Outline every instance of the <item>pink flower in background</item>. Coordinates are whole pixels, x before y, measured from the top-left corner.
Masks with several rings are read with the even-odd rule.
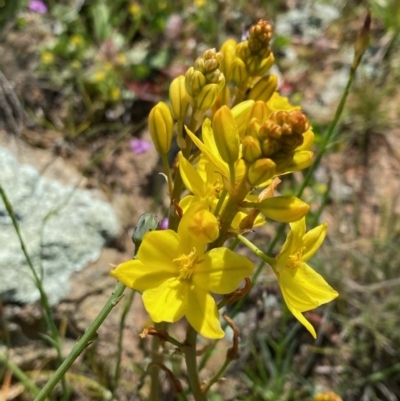
[[[130,141],[130,147],[132,151],[136,154],[141,154],[145,153],[150,149],[153,147],[152,143],[148,141],[141,139],[135,138]]]
[[[164,230],[168,229],[169,218],[168,220],[168,218],[164,218],[161,223],[160,225],[160,229]]]
[[[28,6],[29,10],[42,14],[48,13],[47,12],[47,7],[45,3],[43,1],[39,0],[31,0]]]

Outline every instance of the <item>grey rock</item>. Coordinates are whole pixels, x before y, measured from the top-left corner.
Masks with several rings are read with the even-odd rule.
[[[0,147],[0,182],[12,205],[27,249],[37,273],[42,279],[44,288],[52,305],[58,302],[68,293],[68,280],[72,272],[80,270],[97,259],[103,246],[118,235],[119,225],[115,214],[110,204],[97,198],[89,191],[63,185],[56,181],[44,177],[32,166],[18,163],[14,155],[4,148]],[[11,220],[2,200],[0,200],[0,299],[5,302],[33,303],[39,299],[39,293],[34,283],[33,276],[27,263]]]

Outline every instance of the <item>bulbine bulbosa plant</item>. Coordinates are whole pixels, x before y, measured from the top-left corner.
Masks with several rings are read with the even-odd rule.
[[[88,330],[56,374],[56,378],[49,382],[36,399],[42,400],[79,353],[79,343],[84,346],[121,296],[126,286],[141,293],[144,306],[154,324],[143,329],[142,336],[152,340],[152,361],[147,369],[152,379],[149,400],[158,400],[160,396],[159,372],[164,371],[178,393],[184,389],[198,401],[207,400],[207,392],[221,377],[231,361],[238,357],[239,332],[232,318],[221,308],[240,302],[258,277],[259,271],[250,259],[234,251],[240,242],[273,269],[288,309],[313,337],[317,337],[315,329],[303,313],[335,299],[339,294],[307,262],[317,251],[326,237],[326,223],[307,231],[305,217],[311,207],[298,197],[278,195],[280,176],[305,169],[313,164],[314,156],[312,149],[314,136],[310,121],[300,108],[278,93],[278,78],[269,72],[274,63],[274,56],[270,46],[274,31],[270,22],[261,20],[250,28],[247,39],[239,43],[231,39],[226,41],[219,51],[210,48],[182,75],[172,81],[169,91],[169,103],[161,102],[154,106],[149,115],[149,127],[152,140],[163,162],[170,201],[168,230],[157,230],[157,219],[150,215],[142,216],[132,236],[136,245],[136,257],[112,268],[110,274],[120,282],[98,319]],[[203,383],[199,377],[196,343],[199,336],[212,340],[223,339],[225,325],[231,326],[233,334],[232,345],[228,350],[218,372]],[[260,249],[247,238],[247,234],[271,220],[291,225],[284,244],[274,257],[267,254],[268,242]],[[185,356],[188,383],[181,383],[174,375],[169,361],[163,359],[162,348],[170,345]],[[354,62],[349,75],[349,82],[334,120],[336,125],[356,69],[368,43],[369,16],[357,40]],[[180,149],[172,169],[167,161],[173,140]],[[187,334],[181,338],[174,337],[174,323],[183,320]],[[326,147],[333,130],[334,124],[321,145]],[[318,163],[325,148],[316,159]],[[303,185],[307,185],[308,174]]]

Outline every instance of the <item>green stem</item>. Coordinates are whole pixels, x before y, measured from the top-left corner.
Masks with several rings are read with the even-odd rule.
[[[3,188],[0,183],[0,195],[4,203],[8,213],[12,221],[14,228],[19,240],[21,248],[33,277],[35,285],[39,291],[41,304],[47,326],[51,334],[52,343],[56,350],[58,363],[61,364],[62,360],[61,347],[57,330],[48,299],[43,287],[42,282],[33,264],[28,252],[20,230],[19,224],[17,220],[12,206]],[[68,399],[68,395],[69,393],[66,381],[63,377],[62,383],[63,393],[63,399]]]
[[[171,170],[168,161],[167,156],[165,155],[161,155],[162,160],[165,171],[167,176],[168,186],[170,196],[172,196],[173,192],[173,188]]]
[[[39,390],[30,379],[15,363],[8,359],[8,357],[1,352],[0,353],[0,362],[6,366],[6,368],[10,370],[23,386],[33,394],[36,395],[39,393]]]
[[[96,337],[96,332],[108,315],[117,304],[121,298],[126,287],[123,283],[118,283],[112,294],[99,314],[83,335],[77,342],[70,353],[60,366],[52,377],[41,390],[34,400],[35,401],[43,401],[65,374],[77,358],[85,349],[91,340]]]
[[[131,308],[135,293],[135,291],[131,290],[128,295],[121,317],[119,328],[118,345],[116,364],[114,376],[113,389],[114,391],[118,388],[120,376],[120,368],[122,356],[123,344],[122,346],[123,339],[123,335],[127,316]]]
[[[225,189],[224,189],[221,194],[216,207],[214,211],[214,215],[217,216],[218,216],[221,208],[223,204],[227,194],[227,190]]]
[[[163,359],[162,354],[160,352],[161,342],[158,337],[154,336],[152,339],[151,348],[151,356],[152,366],[150,367],[151,371],[150,378],[151,376],[151,383],[149,401],[159,401],[160,397],[159,374],[160,369],[159,364],[161,364]],[[165,323],[156,323],[154,327],[158,330],[165,330]]]
[[[274,258],[269,257],[250,241],[245,237],[241,235],[238,235],[237,238],[247,247],[257,256],[265,262],[271,265],[275,262]]]
[[[237,186],[232,193],[229,194],[229,197],[227,202],[220,217],[220,232],[219,236],[216,241],[209,245],[209,249],[217,248],[223,245],[227,238],[232,222],[238,211],[239,206],[248,193],[249,191],[245,177]]]
[[[208,391],[214,383],[216,383],[222,376],[229,365],[231,361],[230,359],[226,359],[224,362],[224,363],[219,370],[209,381],[206,386],[203,387],[203,392],[205,393],[209,392]]]
[[[189,323],[186,334],[185,345],[183,348],[189,381],[190,387],[195,401],[207,401],[207,397],[205,393],[202,392],[200,382],[197,365],[196,345],[197,341],[197,333]]]

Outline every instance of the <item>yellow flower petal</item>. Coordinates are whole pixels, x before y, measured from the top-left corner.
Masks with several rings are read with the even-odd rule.
[[[236,254],[227,248],[214,248],[202,257],[201,263],[197,267],[192,279],[195,286],[199,287],[206,291],[210,291],[217,294],[227,294],[236,290],[241,281],[252,273],[254,266],[252,262],[244,256]]]
[[[183,181],[188,190],[194,194],[201,197],[205,197],[207,188],[205,183],[199,174],[189,161],[183,156],[180,151],[178,155],[179,165],[179,170]]]
[[[227,164],[223,161],[218,152],[215,142],[213,138],[213,134],[210,123],[211,124],[210,120],[206,119],[203,124],[202,130],[204,143],[199,139],[186,127],[186,131],[192,140],[195,144],[200,150],[209,160],[224,177],[229,177],[229,168]]]
[[[316,339],[315,331],[311,325],[301,313],[314,309],[321,305],[331,301],[337,297],[338,293],[326,282],[322,276],[317,273],[309,266],[305,263],[302,263],[293,275],[289,268],[282,269],[278,277],[279,282],[285,302],[289,309],[293,314],[310,332]]]
[[[224,337],[224,331],[222,330],[219,318],[219,313],[214,300],[212,296],[206,292],[193,286],[188,294],[186,317],[191,326],[199,333],[206,338],[217,339]]]
[[[178,279],[174,278],[164,282],[157,287],[145,290],[142,297],[145,307],[151,318],[155,323],[163,321],[172,323],[177,321],[184,316],[186,305],[186,301],[188,297],[189,287],[188,282],[183,282]]]
[[[327,223],[318,226],[306,233],[303,238],[303,246],[305,249],[302,256],[302,260],[305,262],[309,260],[316,252],[323,242],[325,238],[327,230]]]
[[[301,264],[293,275],[289,268],[283,269],[278,278],[283,291],[285,295],[285,302],[292,307],[291,308],[296,309],[302,312],[308,311],[316,308],[321,305],[329,302],[336,298],[338,294],[325,280],[322,276],[305,263],[301,263]]]
[[[145,235],[141,246],[138,253],[137,258],[146,266],[154,266],[160,271],[165,271],[173,273],[177,271],[176,265],[171,261],[174,259],[182,252],[181,241],[177,233],[171,230],[165,230],[161,231],[156,231],[150,232]]]
[[[129,287],[139,291],[143,291],[150,287],[155,287],[160,285],[165,281],[177,275],[177,269],[175,266],[175,272],[163,271],[160,269],[160,265],[155,264],[147,265],[138,260],[130,260],[119,265],[109,273],[109,274]]]

